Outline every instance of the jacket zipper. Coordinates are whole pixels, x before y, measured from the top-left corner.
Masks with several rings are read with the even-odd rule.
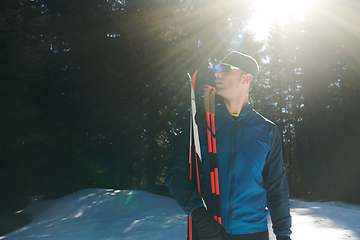
[[[231,203],[232,189],[234,178],[234,174],[235,156],[236,138],[236,129],[237,131],[236,125],[236,121],[234,121],[234,135],[233,156],[231,168],[231,179],[230,183],[229,198],[228,216],[228,229],[227,233],[231,234],[230,233],[230,228],[231,216],[230,211],[231,213]]]

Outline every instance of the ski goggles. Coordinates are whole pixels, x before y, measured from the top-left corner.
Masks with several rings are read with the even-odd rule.
[[[245,74],[246,74],[248,73],[239,68],[229,64],[225,63],[219,63],[221,64],[217,64],[214,68],[215,71],[218,72],[229,72],[232,70],[230,69],[238,70]]]

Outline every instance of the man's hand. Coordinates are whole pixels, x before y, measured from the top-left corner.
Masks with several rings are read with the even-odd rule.
[[[225,229],[216,221],[214,219],[204,207],[200,207],[196,209],[195,209],[192,214],[192,218],[197,226],[197,230],[200,240],[225,240],[227,239]]]
[[[292,239],[288,236],[279,236],[278,235],[277,240],[290,240]]]

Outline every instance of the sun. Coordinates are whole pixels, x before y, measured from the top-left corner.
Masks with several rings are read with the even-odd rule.
[[[297,19],[301,19],[303,14],[308,8],[312,6],[312,0],[255,0],[256,10],[251,19],[248,23],[248,28],[252,29],[256,34],[258,38],[264,38],[268,31],[275,18],[278,18],[280,24],[284,24],[289,17],[292,16]]]
[[[264,15],[263,19],[264,21],[269,18],[273,18],[278,17],[280,21],[280,22],[284,22],[290,15],[294,15],[296,17],[300,17],[303,11],[311,5],[311,1],[309,0],[255,0],[257,10],[261,12],[261,15]]]

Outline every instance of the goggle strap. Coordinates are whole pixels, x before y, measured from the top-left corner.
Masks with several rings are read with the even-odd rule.
[[[221,66],[221,65],[230,67],[230,69],[238,70],[244,73],[245,74],[249,73],[241,69],[230,64],[224,63],[219,63],[221,64],[217,64],[214,68],[216,69],[214,70],[219,70],[215,67],[220,66]]]
[[[226,63],[221,63],[217,65],[225,65],[230,67],[230,69],[239,70],[241,69],[239,68],[234,66]]]

